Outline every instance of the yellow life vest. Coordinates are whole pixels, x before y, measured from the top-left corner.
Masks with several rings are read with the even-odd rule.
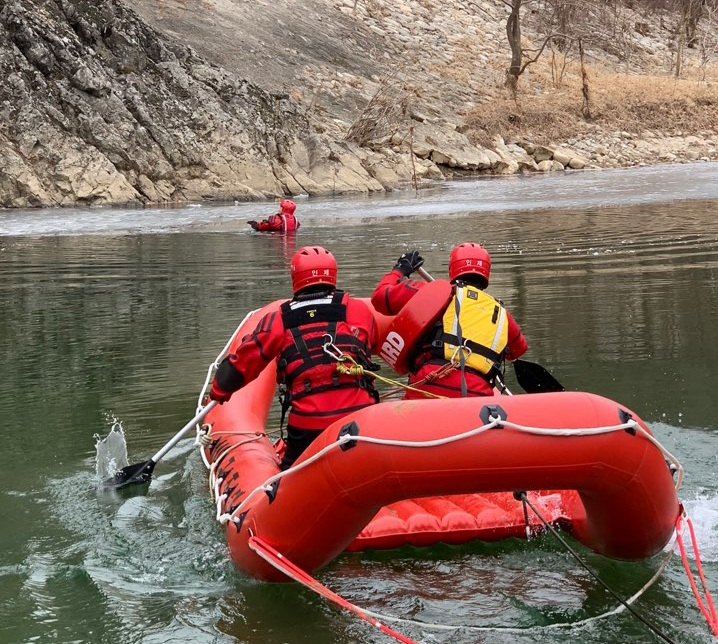
[[[505,349],[508,343],[508,325],[507,312],[501,303],[490,295],[475,287],[459,283],[456,286],[454,295],[444,313],[442,338],[444,346],[444,358],[459,366],[462,352],[465,365],[486,375],[500,368]]]

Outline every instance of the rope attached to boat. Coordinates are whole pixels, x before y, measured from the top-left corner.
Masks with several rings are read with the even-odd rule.
[[[387,622],[416,626],[424,630],[430,630],[447,632],[459,630],[469,632],[493,632],[523,634],[535,633],[536,630],[547,631],[563,629],[576,630],[608,617],[614,616],[624,612],[625,607],[622,603],[615,608],[602,614],[583,619],[575,622],[566,622],[546,624],[537,624],[525,627],[491,626],[459,625],[450,625],[426,622],[379,613],[365,608],[360,608],[365,614]],[[624,602],[627,604],[633,604],[651,587],[655,584],[665,571],[673,555],[673,541],[667,545],[668,550],[658,569],[646,583],[635,593]]]
[[[718,618],[706,580],[703,570],[702,563],[692,522],[684,511],[678,519],[676,525],[677,540],[681,555],[682,561],[698,607],[708,623],[712,631],[714,636],[718,637]],[[692,571],[689,564],[682,534],[686,526],[688,527],[695,559],[697,571],[700,579],[705,597],[705,602],[701,596]]]
[[[423,630],[443,631],[496,632],[523,634],[537,630],[577,629],[604,618],[619,614],[627,608],[632,611],[630,606],[640,597],[658,580],[665,570],[673,554],[673,543],[669,544],[667,554],[659,568],[643,587],[625,601],[616,595],[621,603],[618,607],[605,613],[575,622],[568,622],[539,625],[521,628],[515,627],[460,625],[437,624],[383,614],[360,607],[333,592],[316,579],[291,562],[283,555],[259,537],[251,535],[248,540],[248,547],[275,568],[297,582],[329,599],[341,607],[352,612],[402,642],[415,642],[396,632],[387,632],[386,622],[415,626]],[[549,527],[545,520],[532,506],[537,515]],[[672,644],[676,643],[660,634]]]
[[[231,513],[222,513],[218,499],[218,519],[223,525],[231,521],[237,523],[241,522],[239,517],[250,502],[256,495],[273,491],[276,482],[287,476],[291,476],[300,470],[311,465],[333,450],[340,449],[348,443],[357,443],[364,442],[378,445],[417,448],[435,447],[461,441],[498,427],[513,429],[520,432],[540,435],[580,437],[629,430],[653,443],[661,452],[674,470],[680,473],[674,486],[678,489],[682,480],[683,467],[677,459],[671,454],[651,435],[642,428],[632,417],[618,425],[591,428],[551,429],[521,425],[502,419],[497,416],[490,416],[489,422],[481,426],[450,436],[438,439],[423,441],[415,441],[392,439],[384,439],[367,436],[345,434],[310,457],[286,470],[269,477],[264,483],[248,493],[239,505]]]
[[[530,507],[543,524],[585,570],[605,589],[615,598],[620,602],[623,607],[630,611],[632,615],[640,621],[659,637],[670,644],[675,644],[675,641],[670,638],[640,613],[633,608],[627,601],[623,599],[598,576],[581,558],[578,554],[559,533],[553,525],[549,522],[543,516],[529,499],[524,491],[513,494],[518,499]]]
[[[248,540],[248,547],[272,566],[292,579],[358,616],[365,621],[376,627],[384,633],[405,644],[419,644],[385,625],[354,604],[348,601],[332,591],[306,572],[297,566],[261,538],[256,536],[250,536]]]

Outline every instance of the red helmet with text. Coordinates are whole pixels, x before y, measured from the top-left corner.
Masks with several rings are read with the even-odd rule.
[[[463,276],[471,274],[475,274],[484,278],[486,283],[485,286],[488,286],[491,267],[491,259],[489,254],[484,247],[478,244],[468,242],[459,244],[451,250],[449,261],[449,281],[453,281]]]
[[[296,206],[295,202],[291,200],[285,199],[280,202],[280,209],[282,213],[291,214],[295,213]]]
[[[336,259],[330,251],[320,246],[308,246],[299,249],[292,258],[290,266],[293,292],[296,293],[308,286],[316,284],[323,284],[335,287],[337,282],[337,266]]]

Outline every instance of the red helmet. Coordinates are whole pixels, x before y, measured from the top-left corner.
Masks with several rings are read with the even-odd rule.
[[[293,256],[291,262],[291,269],[292,287],[295,294],[307,286],[315,284],[323,284],[336,286],[337,280],[337,265],[336,260],[332,253],[320,246],[308,246],[300,249]]]
[[[296,206],[295,202],[291,200],[285,199],[280,202],[280,209],[282,213],[291,214],[295,213]]]
[[[477,274],[483,277],[488,286],[491,267],[491,259],[489,253],[481,245],[473,243],[462,243],[453,248],[450,255],[449,262],[449,280],[453,282],[456,279],[464,275],[471,274]]]

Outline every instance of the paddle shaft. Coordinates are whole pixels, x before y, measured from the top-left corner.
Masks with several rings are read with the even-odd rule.
[[[416,271],[426,282],[430,282],[434,281],[434,279],[423,267],[419,267]]]
[[[211,401],[203,408],[198,412],[196,416],[189,421],[183,428],[179,430],[171,440],[155,454],[150,458],[155,464],[168,453],[195,425],[205,418],[209,411],[217,405],[217,401]]]

